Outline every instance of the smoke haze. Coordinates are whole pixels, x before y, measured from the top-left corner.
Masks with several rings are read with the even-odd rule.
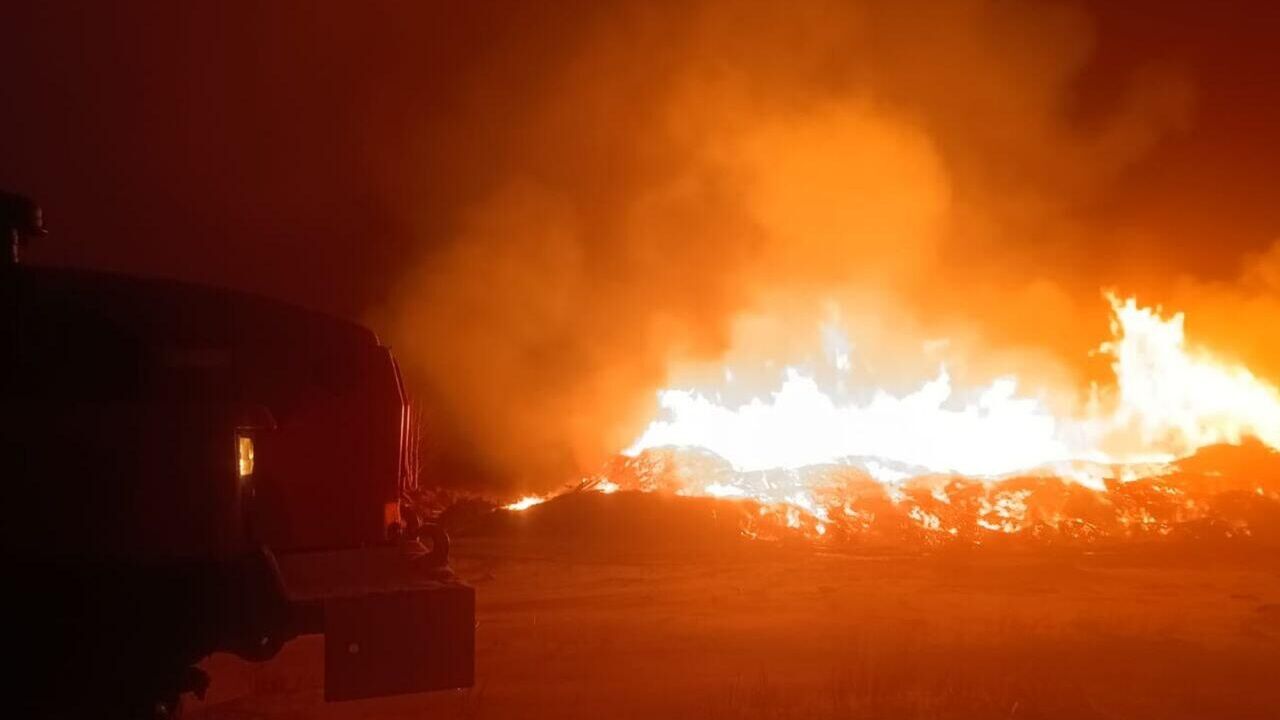
[[[1107,334],[1107,287],[1187,312],[1190,337],[1280,378],[1280,350],[1267,331],[1278,302],[1280,204],[1275,195],[1280,102],[1265,80],[1278,69],[1260,4],[1215,3],[1213,21],[1167,5],[1011,1],[751,3],[705,0],[691,3],[468,3],[432,5],[224,4],[206,9],[148,2],[112,9],[47,4],[22,9],[7,26],[21,30],[3,56],[14,77],[3,90],[4,184],[41,197],[56,237],[32,253],[35,262],[68,263],[235,286],[365,320],[393,345],[423,410],[432,472],[447,481],[536,490],[568,480],[632,441],[653,413],[656,387],[714,376],[725,364],[764,383],[782,365],[823,353],[823,326],[839,325],[850,337],[855,376],[870,387],[911,388],[946,364],[958,386],[1016,372],[1027,391],[1074,403],[1107,366],[1089,354]]]
[[[505,476],[564,477],[627,445],[652,413],[652,392],[698,361],[737,357],[744,368],[797,361],[816,348],[820,325],[834,312],[856,343],[860,383],[894,387],[931,377],[943,359],[977,382],[1008,371],[1041,383],[1080,380],[1077,358],[1105,335],[1101,283],[1117,281],[1078,249],[1111,232],[1082,220],[1080,208],[1099,201],[1130,165],[1190,121],[1194,99],[1190,82],[1175,72],[1142,67],[1112,104],[1080,123],[1073,85],[1089,58],[1095,37],[1087,15],[1071,6],[997,3],[806,3],[800,11],[772,4],[710,3],[675,9],[639,4],[610,8],[585,27],[538,100],[508,119],[512,140],[493,193],[467,212],[454,242],[432,253],[401,283],[390,326],[408,363],[432,379],[436,402]],[[510,80],[501,73],[475,79],[477,95],[500,94]],[[922,352],[926,341],[947,338],[946,354]]]

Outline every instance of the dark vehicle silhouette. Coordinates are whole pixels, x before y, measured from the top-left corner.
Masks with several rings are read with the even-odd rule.
[[[174,711],[183,692],[202,692],[208,679],[192,665],[215,650],[265,660],[297,634],[325,633],[325,697],[335,700],[470,686],[474,662],[474,594],[447,569],[448,539],[431,525],[420,525],[406,504],[408,412],[400,375],[392,355],[367,328],[259,297],[173,282],[19,264],[20,244],[44,232],[38,210],[18,196],[5,195],[0,207],[12,250],[0,271],[0,490],[4,493],[3,568],[13,581],[7,594],[11,677],[18,689],[16,716],[153,717]]]

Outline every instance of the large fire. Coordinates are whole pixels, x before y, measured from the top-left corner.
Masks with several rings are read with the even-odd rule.
[[[1181,312],[1167,317],[1130,299],[1110,295],[1112,338],[1099,349],[1111,359],[1115,385],[1091,390],[1075,415],[1057,415],[1045,398],[1020,395],[1018,379],[1008,376],[971,392],[957,392],[945,367],[915,391],[900,396],[877,390],[860,403],[823,388],[815,378],[792,366],[783,370],[778,386],[744,404],[725,404],[715,388],[666,389],[657,393],[661,414],[615,462],[580,487],[606,492],[634,490],[741,499],[757,508],[744,530],[751,534],[770,524],[800,529],[814,536],[868,532],[892,519],[917,531],[955,537],[981,532],[1016,533],[1033,528],[1076,536],[1142,531],[1167,534],[1175,524],[1209,517],[1208,500],[1187,483],[1178,462],[1211,445],[1238,445],[1254,437],[1269,449],[1280,448],[1280,391],[1247,370],[1188,344]],[[1276,500],[1278,490],[1259,478],[1239,478],[1250,494]],[[843,384],[854,382],[846,355],[831,358]],[[547,498],[529,496],[505,507],[524,511]],[[1241,519],[1221,529],[1227,534],[1249,532]]]
[[[978,391],[972,402],[958,404],[946,369],[914,392],[900,397],[879,391],[865,404],[841,404],[795,368],[787,368],[780,388],[745,405],[731,408],[698,391],[669,389],[658,394],[665,417],[654,421],[625,453],[632,456],[652,447],[699,447],[720,455],[742,472],[844,462],[852,458],[873,458],[915,470],[870,470],[879,479],[900,480],[915,474],[943,473],[990,478],[1049,467],[1081,478],[1072,468],[1075,463],[1122,464],[1167,462],[1214,443],[1235,443],[1252,434],[1273,447],[1280,446],[1280,393],[1244,368],[1218,362],[1205,353],[1192,351],[1186,344],[1181,313],[1165,319],[1157,311],[1111,295],[1113,339],[1100,348],[1111,356],[1116,379],[1114,397],[1093,396],[1081,417],[1057,417],[1042,399],[1019,396],[1017,378],[1005,377]]]

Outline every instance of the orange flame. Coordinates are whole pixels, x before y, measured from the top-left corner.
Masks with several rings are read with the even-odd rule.
[[[1113,339],[1100,348],[1113,358],[1117,393],[1106,410],[1096,397],[1084,416],[1057,417],[1042,398],[1019,396],[1017,377],[1003,377],[969,395],[976,399],[960,404],[946,369],[912,393],[899,397],[879,390],[864,404],[842,403],[797,368],[786,368],[780,388],[737,408],[716,402],[717,393],[678,389],[664,389],[657,395],[664,417],[653,421],[624,454],[634,457],[643,450],[664,447],[697,447],[727,459],[736,470],[748,472],[846,462],[853,458],[872,458],[865,469],[875,478],[890,483],[925,474],[944,473],[991,479],[1045,468],[1098,488],[1098,481],[1085,470],[1089,464],[1163,463],[1187,455],[1206,445],[1256,436],[1271,447],[1280,447],[1280,393],[1244,368],[1222,363],[1186,346],[1182,313],[1165,319],[1154,309],[1139,307],[1135,300],[1111,297]],[[848,374],[848,360],[837,358],[838,369]]]
[[[780,388],[740,406],[723,404],[714,390],[665,389],[657,394],[663,412],[611,466],[577,487],[602,492],[657,490],[758,503],[758,511],[745,515],[744,535],[760,537],[763,523],[825,539],[906,523],[919,538],[981,540],[978,534],[1009,535],[1049,531],[1075,540],[1136,533],[1169,535],[1177,524],[1209,518],[1211,501],[1170,479],[1180,470],[1174,463],[1206,446],[1255,438],[1271,450],[1280,447],[1280,391],[1246,370],[1186,344],[1183,314],[1163,317],[1159,311],[1110,295],[1112,338],[1099,349],[1111,358],[1116,384],[1104,394],[1095,390],[1079,415],[1057,416],[1043,398],[1019,396],[1017,377],[1004,377],[973,393],[956,393],[945,369],[914,392],[899,397],[879,390],[864,404],[844,401],[795,368],[786,368]],[[1229,535],[1249,534],[1248,524],[1236,517],[1218,529]],[[1269,503],[1280,497],[1275,489],[1249,486],[1247,494]],[[527,497],[504,507],[523,511],[555,495]],[[846,356],[835,357],[836,368],[847,375],[852,367]]]
[[[545,502],[549,498],[537,496],[524,496],[518,500],[509,504],[503,506],[504,509],[512,511],[523,511]]]

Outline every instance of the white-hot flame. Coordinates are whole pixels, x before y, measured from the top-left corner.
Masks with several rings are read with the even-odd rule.
[[[1038,400],[1016,397],[1016,382],[1011,378],[998,380],[969,405],[952,409],[945,404],[952,396],[951,380],[945,370],[914,393],[899,398],[879,391],[867,405],[840,405],[812,379],[789,367],[781,387],[767,400],[756,399],[741,407],[727,407],[696,391],[662,390],[658,399],[668,419],[656,420],[627,452],[633,455],[647,448],[667,446],[693,446],[705,448],[729,460],[739,470],[748,471],[831,463],[858,456],[885,458],[934,470],[978,476],[997,475],[1044,463],[1072,459],[1076,453],[1059,431],[1058,421]]]
[[[1212,443],[1238,443],[1251,436],[1274,449],[1280,448],[1280,391],[1243,367],[1222,361],[1186,343],[1183,314],[1162,317],[1159,311],[1110,296],[1113,338],[1100,347],[1111,360],[1115,385],[1092,393],[1087,403],[1061,403],[1085,408],[1075,414],[1057,415],[1044,398],[1019,395],[1017,378],[1007,376],[975,391],[956,390],[945,368],[915,391],[901,395],[876,390],[857,403],[846,390],[857,383],[848,341],[824,328],[823,341],[838,377],[835,393],[826,392],[814,376],[786,367],[777,388],[744,404],[722,403],[723,388],[667,389],[657,395],[662,411],[630,448],[618,476],[603,474],[577,487],[602,492],[667,488],[680,495],[748,500],[760,503],[757,516],[817,539],[896,526],[895,516],[910,522],[928,539],[974,539],[974,531],[1007,536],[1046,526],[1075,538],[1110,532],[1169,534],[1178,521],[1203,516],[1210,506],[1160,481],[1177,467],[1171,462]],[[1137,494],[1122,492],[1088,517],[1066,515],[1051,485],[1029,485],[1015,476],[1049,477],[1100,491],[1145,478]],[[528,496],[504,507],[523,511],[554,496]],[[664,447],[689,448],[674,465],[664,465]],[[888,506],[864,503],[868,479]],[[1249,534],[1238,521],[1223,521],[1228,534]],[[724,370],[724,383],[735,384],[735,373]],[[722,459],[707,463],[704,450]],[[744,526],[743,533],[756,538],[757,530]],[[1257,496],[1273,497],[1259,486]],[[1037,498],[1035,487],[1049,488]]]
[[[1108,403],[1096,403],[1082,416],[1059,418],[1041,398],[1019,396],[1016,377],[1001,377],[960,404],[945,368],[914,392],[900,396],[877,390],[866,403],[839,402],[811,377],[794,368],[786,368],[780,387],[739,407],[720,403],[715,393],[670,388],[657,394],[663,417],[652,422],[625,453],[633,456],[646,449],[670,446],[704,448],[728,460],[739,471],[794,468],[865,458],[888,460],[928,472],[994,478],[1035,469],[1058,469],[1063,476],[1089,483],[1094,479],[1072,463],[1162,462],[1188,454],[1209,443],[1236,442],[1251,434],[1273,447],[1280,447],[1280,392],[1243,368],[1224,363],[1187,347],[1181,313],[1165,319],[1157,311],[1111,296],[1113,339],[1101,347],[1113,360],[1117,386]],[[870,462],[863,463],[875,479],[892,484],[912,474]],[[847,359],[837,369],[848,374]]]
[[[1114,339],[1102,348],[1113,356],[1119,400],[1114,421],[1119,426],[1137,426],[1143,443],[1182,456],[1206,445],[1224,442],[1238,444],[1244,436],[1255,436],[1270,447],[1280,448],[1280,395],[1275,387],[1255,377],[1247,368],[1217,362],[1202,353],[1195,353],[1186,348],[1183,313],[1177,313],[1166,320],[1152,309],[1139,307],[1132,298],[1121,302],[1112,297]]]

